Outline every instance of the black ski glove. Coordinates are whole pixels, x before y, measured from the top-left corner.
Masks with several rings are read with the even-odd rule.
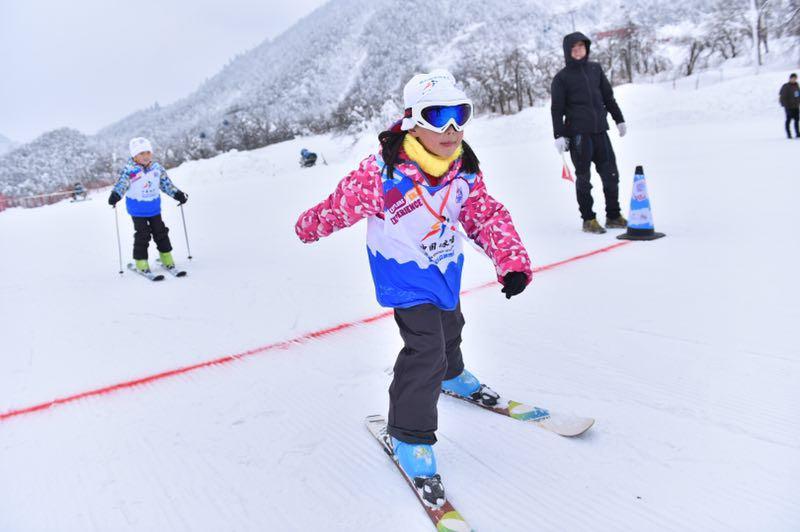
[[[179,205],[182,205],[188,201],[188,196],[183,192],[179,190],[174,194],[173,198],[179,202]]]
[[[112,191],[108,199],[108,201],[109,205],[114,206],[121,200],[121,196],[115,191]]]
[[[528,278],[526,274],[522,272],[507,272],[503,278],[503,287],[501,291],[506,294],[506,298],[509,299],[513,296],[520,294],[527,287]]]

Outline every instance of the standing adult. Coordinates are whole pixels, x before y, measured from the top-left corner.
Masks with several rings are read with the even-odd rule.
[[[791,139],[790,126],[790,122],[794,120],[794,129],[796,138],[800,137],[800,131],[798,128],[798,120],[800,117],[800,87],[798,86],[797,73],[792,73],[789,78],[789,81],[780,88],[779,99],[780,103],[784,108],[786,116],[785,125],[785,130],[787,138]]]
[[[577,201],[583,222],[583,231],[601,234],[607,231],[596,220],[591,192],[590,167],[593,162],[602,181],[606,207],[606,228],[627,228],[627,221],[621,214],[618,196],[619,175],[614,152],[608,134],[607,114],[611,113],[621,137],[626,134],[626,125],[620,109],[614,97],[612,88],[599,63],[589,61],[591,40],[582,33],[577,32],[565,36],[563,43],[566,66],[556,74],[551,85],[552,104],[551,108],[555,145],[560,154],[568,150],[575,168]]]

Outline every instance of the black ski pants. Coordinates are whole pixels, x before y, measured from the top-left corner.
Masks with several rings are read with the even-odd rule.
[[[790,128],[790,124],[793,120],[794,126],[795,137],[800,137],[800,131],[798,128],[798,120],[800,117],[800,109],[793,109],[785,108],[786,117],[785,124],[785,129],[787,137],[791,138]]]
[[[608,134],[604,132],[597,134],[578,134],[570,139],[570,156],[575,167],[576,181],[576,192],[580,213],[583,220],[591,220],[597,218],[593,209],[593,199],[591,193],[592,186],[590,180],[590,167],[593,162],[597,171],[601,178],[605,198],[607,218],[616,218],[620,216],[620,208],[618,194],[619,175],[615,155]]]
[[[389,389],[390,401],[388,420],[389,434],[399,440],[409,443],[432,444],[436,442],[437,419],[437,404],[441,391],[441,381],[457,377],[465,370],[460,347],[462,330],[465,322],[459,304],[454,311],[445,311],[431,304],[423,304],[405,309],[395,309],[394,314],[404,345],[397,358],[394,368],[394,377]]]
[[[139,260],[148,259],[148,248],[151,236],[155,242],[159,252],[170,252],[172,248],[168,235],[169,230],[164,223],[160,214],[152,217],[138,217],[132,216],[135,231],[134,236],[133,256],[134,260]]]

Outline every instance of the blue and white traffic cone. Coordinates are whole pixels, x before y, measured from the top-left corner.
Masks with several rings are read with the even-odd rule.
[[[665,234],[654,231],[654,224],[647,189],[646,182],[642,166],[637,166],[635,172],[630,208],[630,212],[627,227],[627,232],[616,237],[619,239],[628,240],[654,240],[666,236]]]

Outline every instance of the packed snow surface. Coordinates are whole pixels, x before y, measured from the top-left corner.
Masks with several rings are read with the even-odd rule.
[[[586,435],[571,440],[445,397],[440,398],[437,459],[450,499],[475,529],[485,531],[800,530],[800,374],[797,209],[799,140],[785,140],[777,93],[786,73],[765,73],[698,88],[656,84],[618,87],[617,96],[630,128],[625,139],[610,131],[618,155],[622,203],[627,206],[635,165],[644,165],[657,229],[669,235],[658,241],[633,244],[541,273],[521,296],[506,301],[497,285],[470,293],[461,300],[466,320],[463,349],[468,369],[506,397],[598,420]],[[365,415],[387,412],[389,375],[401,341],[391,317],[234,362],[0,421],[0,531],[332,530],[429,530],[431,523],[393,465],[363,426]],[[174,182],[191,196],[185,210],[193,260],[188,262],[179,209],[166,197],[164,212],[178,261],[190,276],[153,283],[129,273],[119,276],[114,216],[103,191],[85,202],[0,213],[0,323],[0,413],[243,351],[379,313],[368,270],[363,223],[309,246],[299,243],[292,229],[298,213],[320,200],[377,145],[372,134],[361,138],[313,137],[187,164],[170,172]],[[601,236],[582,234],[572,184],[561,179],[560,159],[553,150],[548,108],[536,108],[510,117],[477,119],[466,134],[480,158],[490,192],[507,205],[538,267],[615,243],[615,231]],[[489,261],[469,248],[463,288],[478,286],[495,278]],[[296,162],[302,146],[323,154],[328,164],[302,170]],[[123,260],[128,263],[132,241],[131,219],[120,211]],[[604,222],[599,181],[595,176],[598,218]]]

